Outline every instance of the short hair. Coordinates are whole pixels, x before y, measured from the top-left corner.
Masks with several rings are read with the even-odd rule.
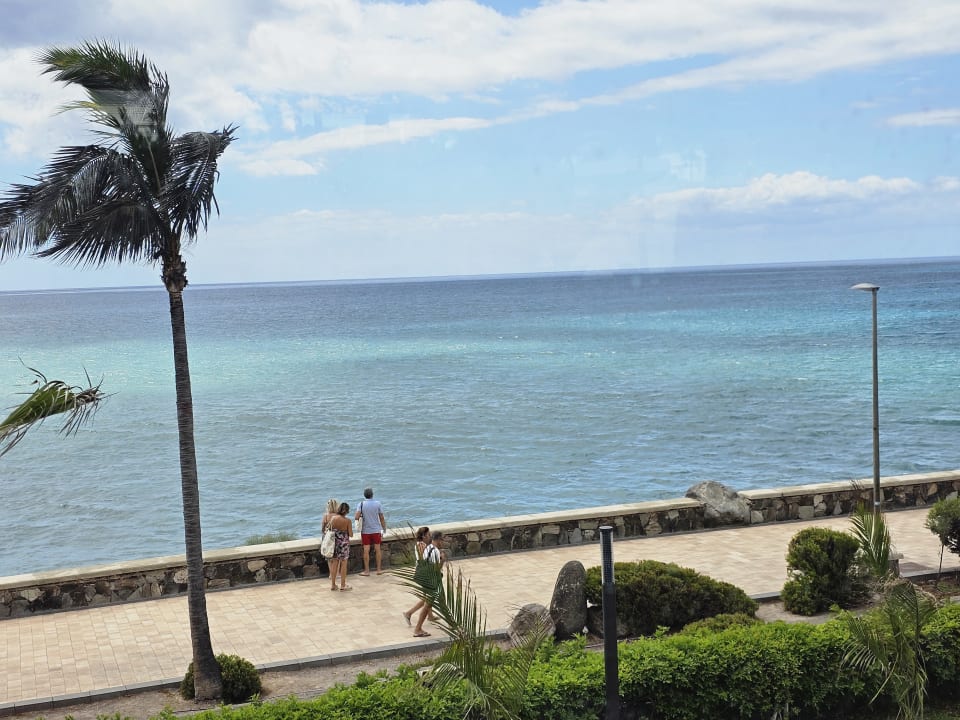
[[[337,510],[337,514],[344,515],[348,513],[351,507],[345,502],[341,502]]]
[[[432,539],[437,540],[442,540],[444,536],[443,532],[441,531],[437,531],[433,533],[432,534]]]
[[[416,532],[416,539],[419,541],[423,540],[426,535],[430,532],[429,528],[426,526],[421,526]]]
[[[364,489],[363,494],[365,499],[372,499],[373,495],[373,489],[368,487]]]

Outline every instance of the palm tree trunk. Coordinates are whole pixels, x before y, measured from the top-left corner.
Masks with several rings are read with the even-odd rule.
[[[181,479],[188,586],[188,610],[192,647],[196,699],[212,699],[221,697],[222,687],[221,673],[212,648],[205,598],[205,581],[202,550],[198,476],[195,450],[192,397],[182,293],[168,291],[173,341]]]

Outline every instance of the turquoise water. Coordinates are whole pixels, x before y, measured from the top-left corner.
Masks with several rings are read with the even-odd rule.
[[[282,530],[314,537],[327,496],[358,503],[363,486],[373,485],[394,526],[676,497],[697,482],[712,478],[738,490],[872,476],[870,295],[848,289],[858,281],[879,284],[881,471],[886,475],[960,468],[960,261],[856,266],[793,267],[400,282],[189,287],[185,296],[192,369],[205,547],[238,545],[253,534]],[[166,293],[161,288],[0,294],[0,408],[15,404],[31,378],[23,363],[78,384],[85,369],[112,394],[91,425],[64,439],[49,422],[0,460],[5,502],[0,519],[0,575],[183,552],[170,329]]]

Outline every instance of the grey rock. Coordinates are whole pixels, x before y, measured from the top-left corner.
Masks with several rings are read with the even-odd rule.
[[[524,637],[531,631],[542,625],[548,638],[554,631],[554,625],[547,608],[540,604],[530,603],[521,607],[512,620],[508,630],[508,634],[513,644],[518,645],[522,642]]]
[[[551,601],[549,612],[555,626],[555,637],[559,640],[567,640],[583,633],[586,622],[587,606],[585,586],[586,580],[586,570],[580,561],[569,561],[560,569]]]
[[[590,634],[599,637],[604,637],[602,606],[590,606],[587,612],[587,629]],[[616,625],[618,638],[625,638],[629,634],[626,627],[618,617]]]
[[[685,497],[697,500],[704,505],[704,524],[708,527],[723,525],[739,524],[750,525],[750,514],[751,506],[750,501],[720,483],[713,481],[706,481],[693,486],[686,491]]]

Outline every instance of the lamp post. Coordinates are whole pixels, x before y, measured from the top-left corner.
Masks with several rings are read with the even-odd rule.
[[[849,289],[868,291],[872,293],[872,362],[873,384],[873,511],[875,516],[879,515],[881,510],[881,498],[879,460],[879,413],[878,372],[878,344],[877,321],[877,299],[879,286],[868,283],[859,283]]]

